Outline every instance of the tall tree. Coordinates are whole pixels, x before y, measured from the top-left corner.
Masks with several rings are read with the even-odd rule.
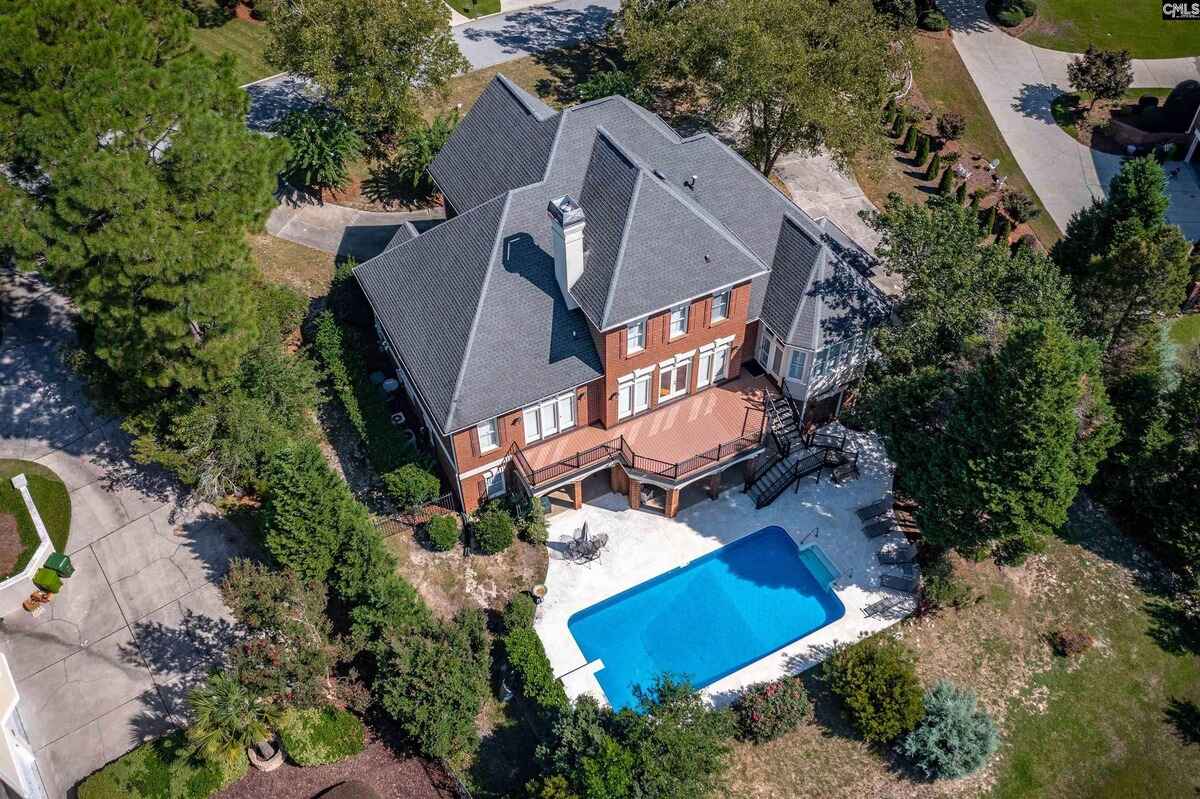
[[[1131,54],[1126,50],[1115,51],[1098,49],[1090,44],[1085,53],[1072,59],[1067,68],[1069,84],[1078,92],[1086,92],[1092,95],[1090,107],[1094,106],[1097,100],[1119,100],[1132,83],[1133,75]]]
[[[394,135],[409,130],[421,122],[420,100],[427,94],[442,90],[448,79],[469,66],[461,54],[449,29],[449,9],[442,0],[281,0],[269,22],[271,37],[267,58],[277,67],[314,80],[327,95],[330,102],[342,112],[377,154],[383,152]]]
[[[653,77],[694,82],[717,123],[735,123],[739,129],[743,153],[766,176],[782,154],[794,151],[811,154],[824,147],[843,166],[855,153],[881,142],[878,117],[889,92],[895,88],[911,56],[907,32],[897,32],[883,15],[876,13],[869,0],[707,0],[670,7],[636,2],[625,3],[621,20],[628,56]]]
[[[129,384],[156,387],[207,387],[231,375],[256,337],[250,290],[253,269],[244,233],[262,222],[274,202],[272,194],[286,145],[251,134],[244,126],[247,98],[234,81],[231,58],[214,62],[191,49],[187,14],[172,0],[2,0],[0,14],[0,160],[12,166],[13,184],[0,189],[0,224],[22,265],[43,270],[72,297],[93,333],[95,353]]]

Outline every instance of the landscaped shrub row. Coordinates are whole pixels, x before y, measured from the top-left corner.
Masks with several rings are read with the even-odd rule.
[[[523,592],[512,599],[503,614],[504,636],[503,642],[506,658],[516,678],[519,690],[526,699],[545,710],[566,708],[569,703],[562,685],[555,677],[542,643],[532,626],[536,607],[531,597]]]
[[[986,7],[989,14],[1001,25],[1007,27],[1015,27],[1021,24],[1025,19],[1035,16],[1037,12],[1036,0],[987,0]]]
[[[358,717],[348,711],[331,707],[287,711],[280,725],[280,736],[285,752],[291,761],[300,766],[310,766],[334,763],[360,753],[364,748],[365,727]]]
[[[219,765],[195,759],[190,755],[191,747],[181,731],[141,745],[84,780],[78,788],[78,799],[203,799],[242,777],[249,767],[244,756],[235,767],[224,769]]]

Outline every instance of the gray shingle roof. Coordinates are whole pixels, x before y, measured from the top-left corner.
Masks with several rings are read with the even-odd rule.
[[[717,139],[707,134],[682,139],[651,113],[620,97],[605,98],[556,113],[500,76],[485,91],[431,167],[431,173],[459,215],[363,264],[355,271],[383,327],[444,431],[448,433],[598,378],[603,372],[587,320],[602,330],[737,282],[752,280],[751,313],[794,344],[814,347],[858,316],[857,306],[871,287],[853,266],[861,252],[836,228],[809,217]],[[582,310],[569,311],[555,281],[547,202],[565,194],[578,200],[586,215],[584,272],[571,291]]]

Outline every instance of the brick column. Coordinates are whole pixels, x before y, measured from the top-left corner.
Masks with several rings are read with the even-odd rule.
[[[717,499],[721,490],[722,477],[720,473],[717,473],[710,476],[707,480],[706,489],[711,499]]]
[[[624,471],[619,466],[615,466],[610,469],[610,484],[611,490],[615,493],[625,494],[628,490],[628,481]]]
[[[628,496],[630,508],[636,510],[640,508],[640,482],[630,477],[628,480]]]
[[[669,518],[674,518],[678,512],[680,493],[679,489],[672,488],[666,490],[665,511],[665,516]]]
[[[578,510],[582,508],[583,504],[583,494],[582,481],[576,481],[572,483],[572,492],[574,509]]]

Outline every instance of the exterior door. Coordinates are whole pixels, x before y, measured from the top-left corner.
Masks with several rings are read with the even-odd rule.
[[[771,364],[768,370],[778,379],[782,379],[782,368],[785,349],[781,341],[772,337],[772,351]]]

